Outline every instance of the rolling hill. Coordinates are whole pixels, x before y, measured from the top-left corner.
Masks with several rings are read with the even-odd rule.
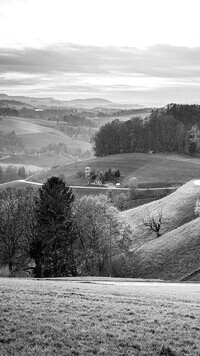
[[[22,164],[35,165],[41,167],[51,167],[60,164],[68,163],[74,161],[75,161],[78,152],[82,152],[87,150],[91,152],[91,144],[87,142],[80,140],[76,138],[72,138],[68,136],[63,132],[57,129],[56,122],[45,120],[36,120],[35,123],[30,119],[14,117],[5,117],[0,122],[0,131],[8,132],[15,131],[16,134],[22,141],[26,152],[31,152],[32,149],[39,152],[41,147],[47,146],[50,144],[55,144],[64,143],[66,146],[66,152],[44,152],[39,155],[22,155],[10,157],[7,159],[3,160],[3,163],[14,164]]]
[[[0,94],[0,100],[8,101],[12,101],[12,102],[16,101],[20,102],[25,105],[23,106],[42,107],[42,108],[49,107],[67,107],[86,108],[88,109],[97,107],[102,108],[106,107],[111,108],[121,108],[125,109],[132,108],[141,108],[142,106],[135,104],[116,103],[106,99],[100,98],[93,98],[79,99],[67,100],[61,101],[63,100],[57,100],[53,98],[49,97],[45,98],[20,96],[10,96],[6,94]]]
[[[126,154],[121,154],[94,158],[64,166],[64,165],[55,169],[51,170],[47,173],[40,175],[36,175],[33,181],[44,182],[48,176],[49,178],[53,175],[64,175],[69,185],[86,185],[87,183],[84,177],[80,178],[77,174],[80,170],[84,170],[86,166],[88,166],[98,171],[112,168],[119,169],[123,180],[123,186],[127,186],[129,178],[133,176],[138,178],[139,182],[151,182],[151,185],[162,182],[166,183],[171,182],[177,183],[180,182],[186,182],[194,178],[198,178],[200,174],[200,161],[197,159],[186,157],[181,155],[159,154],[149,155],[142,153],[128,153]]]
[[[146,222],[152,216],[156,218],[160,214],[162,215],[162,219],[161,232],[162,235],[179,227],[195,218],[194,209],[195,204],[197,199],[200,198],[200,186],[194,185],[194,181],[192,180],[181,187],[174,192],[167,196],[163,198],[153,202],[125,211],[121,213],[134,232],[133,239],[133,250],[137,245],[139,246],[149,239],[152,239],[152,236],[148,236],[150,231],[144,225],[143,221]]]
[[[33,123],[26,119],[21,119],[13,117],[6,117],[4,120],[0,121],[0,130],[2,131],[9,132],[14,130],[16,133],[22,140],[25,146],[31,147],[40,147],[46,145],[50,143],[57,143],[61,142],[78,147],[82,149],[86,149],[90,147],[90,145],[84,141],[74,140],[60,131],[56,129],[56,125],[51,122],[48,126],[44,126],[42,123],[38,124]]]
[[[157,278],[167,280],[180,280],[200,268],[199,258],[200,254],[200,239],[199,235],[200,227],[200,218],[191,221],[165,234],[159,238],[147,243],[134,253],[131,254],[131,258],[133,262],[130,274],[136,278]],[[199,281],[200,279],[200,269],[199,271]]]
[[[194,213],[194,208],[196,201],[200,196],[200,186],[195,185],[193,179],[170,195],[159,200],[121,213],[127,223],[129,223],[133,231],[132,240],[132,245],[130,249],[129,264],[126,275],[136,278],[180,279],[188,275],[199,268],[200,242],[199,234],[200,228],[200,218],[197,218]],[[161,235],[158,239],[154,233],[149,236],[149,232],[148,227],[144,226],[143,221],[147,221],[150,216],[155,216],[162,210],[163,222],[161,229]]]

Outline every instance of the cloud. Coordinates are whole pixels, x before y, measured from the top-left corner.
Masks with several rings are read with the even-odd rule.
[[[54,93],[57,97],[66,93],[73,96],[79,93],[86,93],[91,95],[100,94],[105,97],[104,93],[117,99],[121,96],[125,99],[125,94],[129,98],[133,93],[148,92],[162,96],[164,91],[169,96],[171,88],[175,88],[186,97],[188,92],[189,98],[192,92],[196,94],[196,89],[200,90],[200,47],[189,48],[185,47],[177,47],[169,45],[159,45],[142,49],[127,47],[108,47],[86,46],[71,44],[62,44],[54,46],[50,46],[43,48],[20,48],[16,49],[0,48],[0,81],[1,85],[4,90],[24,90],[28,88],[29,92]],[[172,90],[175,95],[176,90]],[[159,94],[158,90],[162,90]]]
[[[123,73],[128,75],[139,74],[150,76],[174,78],[181,77],[193,77],[200,76],[200,47],[191,48],[162,45],[153,46],[143,50],[135,48],[125,47],[102,47],[74,45],[64,45],[50,46],[42,49],[38,48],[12,49],[1,48],[0,55],[0,69],[1,73],[8,72],[35,73],[52,73],[56,72],[71,73],[79,73],[94,74],[115,72]]]

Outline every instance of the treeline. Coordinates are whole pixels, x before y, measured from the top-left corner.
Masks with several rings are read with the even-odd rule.
[[[154,152],[171,152],[188,153],[192,155],[200,153],[200,105],[183,105],[171,104],[161,109],[154,109],[148,119],[144,121],[139,118],[134,118],[124,122],[117,120],[115,120],[101,127],[99,131],[94,136],[92,140],[96,156],[110,155],[113,154],[129,152],[146,152],[150,150]]]
[[[22,140],[16,135],[15,131],[10,132],[8,133],[1,131],[0,132],[0,153],[12,155],[18,154],[22,152],[23,152],[23,148],[24,148]]]
[[[93,153],[89,150],[88,149],[84,150],[78,147],[68,146],[64,143],[60,143],[53,143],[36,148],[34,147],[25,147],[24,149],[24,153],[28,155],[36,155],[39,159],[40,155],[41,154],[43,154],[48,153],[46,154],[53,153],[53,152],[57,154],[63,153],[69,155],[79,158],[89,158],[92,154]]]
[[[130,245],[130,229],[119,215],[119,211],[111,204],[107,196],[103,195],[95,196],[83,196],[80,200],[76,200],[72,190],[66,184],[62,177],[50,177],[40,189],[28,186],[22,189],[8,188],[0,191],[0,266],[7,265],[11,276],[19,275],[21,271],[29,271],[32,276],[39,277],[67,276],[84,275],[106,276],[110,275],[119,276],[123,274],[124,260]]]
[[[91,120],[86,118],[80,114],[76,113],[77,114],[73,113],[75,114],[69,114],[64,116],[63,119],[64,122],[68,123],[69,126],[73,126],[77,127],[82,126],[92,127],[96,127],[95,123]]]
[[[60,122],[58,126],[58,129],[62,131],[67,135],[72,138],[75,139],[83,140],[84,141],[89,142],[91,138],[94,134],[96,132],[96,128],[94,127],[82,126],[73,126],[73,122],[71,127],[67,123],[61,122]]]
[[[19,114],[17,110],[13,108],[5,107],[0,107],[0,116],[19,116]]]
[[[101,117],[114,117],[130,115],[137,115],[142,114],[149,113],[150,109],[148,108],[140,108],[136,109],[114,109],[113,112],[111,110],[107,112],[104,111],[104,112],[101,111],[96,114],[96,116]]]
[[[20,179],[25,179],[27,176],[24,166],[22,166],[18,168],[14,166],[10,165],[9,166],[8,165],[4,171],[0,165],[0,184],[3,183],[12,181]]]
[[[91,120],[90,120],[94,115],[92,112],[83,110],[66,108],[52,108],[37,110],[26,108],[22,108],[24,109],[17,109],[18,115],[18,116],[22,117],[49,120],[53,120],[58,122],[64,122],[68,124],[69,126],[78,127],[84,126],[85,127],[96,127],[95,123]]]

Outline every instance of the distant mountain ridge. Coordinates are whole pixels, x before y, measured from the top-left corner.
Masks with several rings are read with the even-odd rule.
[[[27,103],[25,103],[18,101],[10,99],[11,100],[7,99],[0,99],[0,107],[8,107],[13,108],[11,107],[19,108],[19,109],[23,107],[30,108],[32,108],[32,105]]]
[[[90,108],[101,107],[114,108],[118,109],[123,108],[140,108],[144,107],[142,105],[130,104],[119,103],[113,102],[109,100],[101,98],[74,99],[67,101],[58,100],[50,97],[45,98],[41,98],[21,96],[12,96],[5,94],[0,94],[0,100],[8,101],[12,101],[12,102],[16,101],[19,103],[28,105],[28,106],[45,108],[48,107],[74,107],[90,109]]]

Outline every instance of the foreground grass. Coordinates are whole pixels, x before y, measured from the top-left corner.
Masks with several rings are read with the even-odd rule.
[[[200,286],[187,284],[137,283],[119,282],[115,285],[111,285],[104,281],[100,283],[85,283],[71,280],[63,281],[48,281],[5,279],[0,279],[0,292],[1,296],[0,311],[0,354],[5,356],[10,355],[49,355],[130,355],[151,356],[162,355],[199,355],[200,345],[199,335],[200,331],[199,308]]]

